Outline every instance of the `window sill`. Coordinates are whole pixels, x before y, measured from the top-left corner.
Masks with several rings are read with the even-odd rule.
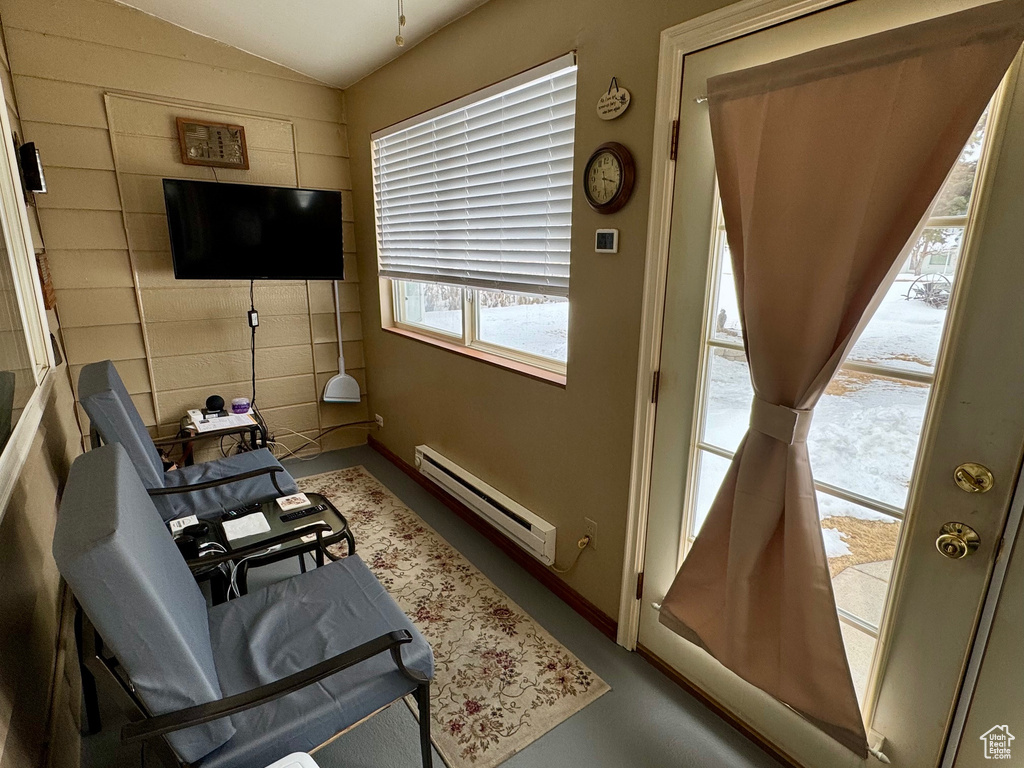
[[[382,330],[400,336],[483,362],[496,367],[502,368],[538,381],[551,384],[564,389],[566,385],[566,375],[550,371],[477,349],[445,341],[439,338],[409,330],[405,328],[382,326]]]

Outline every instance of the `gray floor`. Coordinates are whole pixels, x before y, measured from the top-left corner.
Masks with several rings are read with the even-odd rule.
[[[362,464],[569,649],[612,686],[612,690],[502,764],[505,768],[573,767],[600,768],[664,767],[739,768],[779,764],[638,657],[614,644],[495,547],[374,450],[364,446],[326,454],[313,460],[287,462],[288,470],[298,477]],[[420,765],[416,722],[407,707],[398,703],[314,755],[321,768],[414,768]],[[139,765],[139,749],[122,750],[115,735],[124,719],[110,707],[108,691],[99,691],[104,712],[104,731],[83,740],[83,768]],[[260,579],[278,579],[299,571],[294,559],[252,572],[249,589],[258,588]],[[435,765],[444,765],[435,752]]]

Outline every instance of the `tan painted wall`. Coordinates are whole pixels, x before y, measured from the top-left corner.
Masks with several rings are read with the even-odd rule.
[[[50,193],[38,196],[39,217],[57,291],[59,311],[74,379],[85,362],[113,358],[146,423],[166,434],[175,432],[182,410],[202,404],[212,392],[230,398],[249,394],[248,282],[186,282],[173,280],[160,182],[163,176],[344,190],[346,252],[354,248],[344,94],[295,72],[105,0],[1,0],[0,5],[26,138],[37,142],[46,170]],[[337,345],[330,283],[258,283],[256,301],[262,320],[257,339],[258,401],[271,429],[285,445],[296,446],[302,439],[286,436],[285,429],[311,436],[323,428],[366,418],[365,405],[325,405],[318,401],[324,383],[337,369]],[[245,124],[250,148],[251,171],[217,170],[180,164],[173,118],[180,115]],[[347,252],[342,298],[346,361],[356,379],[365,384],[354,252]],[[332,448],[364,442],[365,431],[344,428],[331,433],[324,446]]]
[[[571,558],[586,516],[598,522],[596,549],[585,553],[567,581],[609,615],[617,614],[627,498],[660,30],[727,4],[718,0],[620,2],[616,0],[492,0],[346,91],[360,263],[366,352],[371,374],[371,411],[384,415],[386,426],[379,439],[411,463],[416,444],[430,444],[559,527],[559,564]],[[602,217],[588,208],[577,184],[573,205],[573,236],[567,388],[563,389],[381,331],[374,250],[373,213],[369,133],[574,49],[579,55],[575,164],[578,179],[588,155],[601,143],[616,139],[631,149],[638,166],[637,192],[620,213]],[[596,102],[613,76],[633,94],[629,112],[611,123],[596,117]],[[595,228],[620,228],[620,253],[599,256],[592,251]]]

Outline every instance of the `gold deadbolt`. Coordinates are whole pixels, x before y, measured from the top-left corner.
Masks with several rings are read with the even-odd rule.
[[[953,476],[956,483],[961,489],[969,493],[984,493],[990,490],[994,484],[994,477],[991,471],[985,466],[971,462],[966,462],[956,468]]]
[[[948,522],[941,527],[940,534],[936,540],[936,547],[941,554],[950,559],[961,559],[974,553],[980,545],[980,538],[976,531],[963,523],[955,522]]]

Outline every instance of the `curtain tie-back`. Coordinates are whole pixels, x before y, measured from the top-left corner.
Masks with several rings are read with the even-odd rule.
[[[806,442],[813,414],[813,410],[799,410],[772,403],[754,396],[750,420],[750,428],[789,445],[799,442]]]

